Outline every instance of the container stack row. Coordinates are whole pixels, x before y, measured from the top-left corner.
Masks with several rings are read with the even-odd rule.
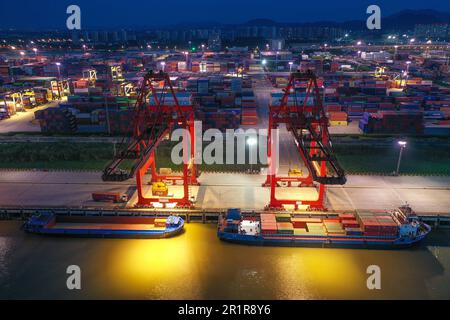
[[[399,225],[390,214],[384,213],[365,212],[357,214],[347,213],[339,214],[337,217],[329,218],[292,217],[288,213],[272,214],[263,213],[260,217],[262,235],[271,235],[275,234],[305,236],[359,236],[395,238],[398,234]]]
[[[395,133],[437,135],[450,135],[450,127],[447,121],[450,120],[450,89],[434,85],[432,81],[416,78],[409,79],[403,87],[393,80],[383,80],[360,75],[349,75],[334,73],[322,75],[319,81],[324,86],[319,85],[324,102],[323,104],[332,126],[345,126],[352,121],[358,121],[365,117],[360,126],[362,133]],[[386,111],[398,113],[399,129],[391,127],[389,123],[375,124],[375,119],[380,119],[381,116],[373,116],[374,123],[368,123],[365,113],[378,114]],[[413,116],[404,114],[423,111],[422,126],[418,125],[411,130],[401,131],[406,128],[403,124],[410,121]],[[289,81],[287,76],[270,77],[275,87],[285,87]],[[278,105],[283,93],[274,93],[272,97],[271,105]],[[294,98],[289,97],[288,105],[294,104]],[[388,119],[381,122],[390,122],[392,116],[388,115]],[[297,98],[297,103],[302,104],[303,100]]]
[[[374,133],[379,134],[390,134],[394,133],[403,134],[423,134],[424,130],[423,112],[419,111],[405,111],[401,112],[383,111],[384,112],[372,113],[364,113],[363,117],[359,122],[359,127],[363,133],[370,134]]]
[[[359,212],[357,218],[364,232],[364,236],[375,237],[396,237],[398,234],[398,230],[399,230],[397,222],[394,220],[392,216],[384,214],[379,214],[371,212]]]
[[[242,108],[242,117],[241,121],[243,126],[252,125],[252,126],[257,125],[258,122],[257,109],[256,99],[254,94],[253,91],[248,90],[242,92],[242,98],[241,102]]]

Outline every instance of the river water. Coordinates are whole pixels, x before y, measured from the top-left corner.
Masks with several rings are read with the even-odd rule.
[[[216,225],[188,224],[184,233],[175,238],[156,240],[90,239],[57,238],[28,235],[19,230],[20,223],[13,221],[0,221],[0,298],[49,299],[394,299],[450,299],[450,231],[435,230],[424,243],[415,248],[399,250],[385,250],[253,247],[225,243],[216,239]],[[78,265],[81,269],[81,290],[71,291],[66,288],[66,268],[70,265]],[[369,265],[378,265],[381,269],[381,290],[368,290],[366,283],[368,275],[366,271]]]

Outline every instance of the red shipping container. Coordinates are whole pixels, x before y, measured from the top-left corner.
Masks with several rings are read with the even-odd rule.
[[[343,226],[346,227],[353,228],[357,228],[359,227],[359,223],[355,220],[343,220],[342,223]]]
[[[275,224],[276,226],[276,220],[261,220],[262,225],[265,226],[269,226]]]
[[[352,220],[356,218],[353,214],[347,214],[343,213],[345,214],[339,214],[339,219],[342,220]]]
[[[276,221],[276,218],[275,217],[267,216],[262,216],[260,217],[261,221]]]
[[[341,112],[341,110],[342,110],[340,105],[329,105],[325,106],[325,111],[328,112]]]

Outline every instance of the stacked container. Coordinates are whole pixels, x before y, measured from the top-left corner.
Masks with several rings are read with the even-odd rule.
[[[330,123],[331,126],[344,126],[348,125],[348,121],[347,114],[346,112],[328,112],[328,116]]]
[[[202,94],[203,93],[208,93],[209,91],[209,79],[207,78],[199,78],[197,82],[197,92]]]
[[[307,230],[309,235],[321,236],[325,236],[327,235],[326,230],[323,223],[308,223],[306,224]]]
[[[419,111],[399,112],[395,112],[383,111],[385,112],[373,113],[365,113],[359,123],[359,127],[363,133],[379,133],[390,134],[394,133],[415,134],[423,134],[424,125],[423,124],[423,112]]]
[[[345,235],[345,231],[342,226],[342,225],[337,218],[337,220],[331,219],[325,219],[324,222],[323,221],[326,230],[329,235]]]
[[[39,110],[35,112],[35,118],[39,121],[42,132],[49,133],[73,133],[77,131],[77,126],[76,119],[73,112],[68,109],[48,108],[43,110]]]
[[[339,219],[344,229],[346,234],[350,236],[359,236],[363,235],[363,232],[357,219],[355,215],[350,213],[349,214],[343,213],[344,214],[339,214]]]
[[[258,120],[256,108],[256,102],[255,97],[253,91],[243,91],[242,94],[241,102],[242,108],[242,115],[241,124],[245,126],[246,125],[257,125]]]
[[[321,219],[317,218],[292,218],[291,221],[295,229],[306,229],[307,225],[307,223],[321,223],[322,221]]]
[[[133,122],[134,114],[132,110],[122,110],[118,111],[109,111],[108,116],[109,114],[109,122],[111,134],[115,134],[119,135],[124,134],[131,134],[133,131]]]
[[[277,223],[284,223],[282,222],[291,223],[291,215],[288,213],[278,213],[275,215]]]
[[[272,234],[276,234],[277,232],[277,222],[274,214],[262,214],[260,215],[261,221],[261,234],[265,235]]]
[[[358,213],[358,220],[361,225],[363,231],[365,236],[372,237],[390,237],[392,238],[398,236],[398,225],[396,221],[395,222],[391,215],[373,213],[369,212],[362,213]]]
[[[292,224],[293,223],[287,222],[277,222],[277,229],[279,234],[283,234],[292,235],[294,234],[294,228]]]

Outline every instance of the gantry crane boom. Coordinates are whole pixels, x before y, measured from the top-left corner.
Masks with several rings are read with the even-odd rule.
[[[102,177],[104,181],[122,181],[133,178],[138,170],[145,164],[158,145],[162,140],[170,131],[174,124],[174,119],[176,119],[177,123],[186,125],[186,120],[177,99],[168,74],[160,72],[158,73],[149,72],[144,76],[134,109],[133,130],[133,135],[130,137],[124,137],[121,143],[121,148],[112,161],[105,168]],[[164,110],[163,104],[167,91],[174,97],[174,108],[176,113],[176,117],[166,110]],[[153,85],[153,81],[164,81],[165,86],[159,95]],[[120,166],[127,160],[133,160],[133,163],[129,169],[121,169]]]

